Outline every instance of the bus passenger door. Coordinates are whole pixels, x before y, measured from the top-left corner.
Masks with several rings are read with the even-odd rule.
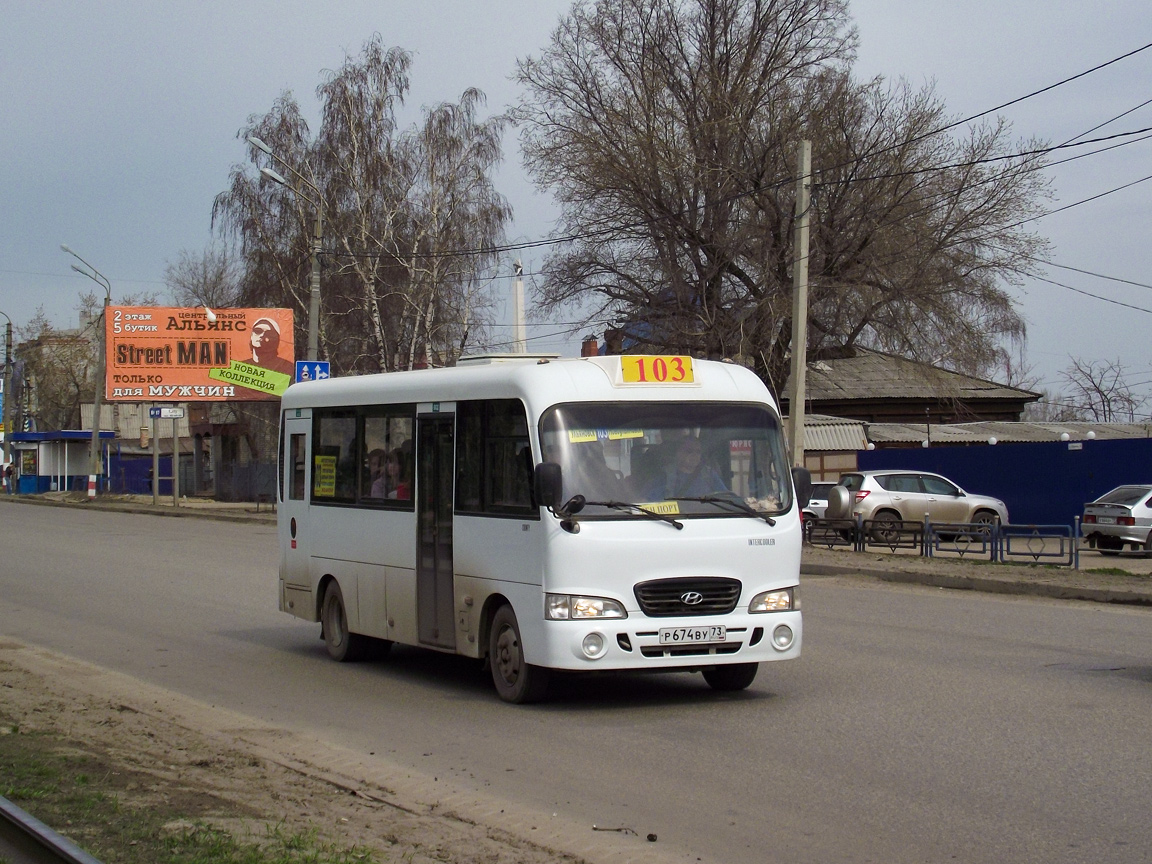
[[[308,536],[307,503],[310,478],[310,457],[311,417],[285,417],[283,428],[284,439],[281,443],[282,458],[280,483],[282,492],[279,507],[278,529],[281,554],[280,577],[287,585],[310,588],[310,578],[308,552]]]
[[[434,415],[418,416],[416,485],[418,528],[417,595],[418,633],[420,643],[445,648],[455,648],[454,588],[453,583],[453,521],[454,414],[439,413]]]

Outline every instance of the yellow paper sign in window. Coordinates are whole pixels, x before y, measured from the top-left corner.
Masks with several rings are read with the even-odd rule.
[[[679,503],[675,501],[664,501],[660,502],[655,502],[641,503],[638,506],[646,510],[663,515],[678,515],[680,512]]]
[[[624,383],[653,384],[685,384],[694,382],[692,360],[690,356],[674,355],[622,355],[621,360],[622,379]]]
[[[316,455],[314,459],[314,484],[313,495],[319,497],[333,497],[335,493],[337,460],[336,456]]]

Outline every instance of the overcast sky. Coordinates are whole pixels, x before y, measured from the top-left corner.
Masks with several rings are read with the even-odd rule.
[[[400,0],[308,2],[60,2],[56,0],[0,0],[0,77],[6,89],[0,104],[0,310],[22,325],[42,306],[57,326],[76,326],[78,294],[97,286],[70,271],[72,260],[58,248],[64,241],[112,281],[114,303],[131,294],[154,290],[165,300],[164,269],[183,249],[198,253],[210,240],[210,208],[244,149],[236,134],[249,115],[265,113],[282,90],[292,90],[314,127],[318,109],[314,94],[323,70],[336,68],[374,33],[414,53],[409,119],[425,104],[457,99],[465,87],[480,87],[496,111],[518,99],[510,78],[515,61],[542,48],[569,0]],[[956,118],[986,111],[1152,42],[1152,3],[1143,0],[854,0],[851,7],[861,35],[857,74],[933,82]],[[1051,267],[1047,276],[1069,288],[1033,281],[1013,291],[1029,327],[1026,360],[1048,386],[1056,386],[1070,356],[1121,362],[1140,391],[1152,393],[1152,362],[1145,334],[1152,325],[1152,290]],[[1150,285],[1152,180],[1041,219],[1036,227],[1052,241],[1052,260],[1060,265]],[[1152,49],[1002,111],[1018,137],[1064,142],[1152,98]],[[1152,175],[1152,142],[1143,142],[1051,169],[1054,209]],[[517,211],[510,239],[536,240],[547,236],[556,210],[522,178],[517,142],[510,134],[499,185]],[[554,328],[532,328],[532,349],[575,353],[578,339],[546,338]],[[1095,135],[1152,127],[1152,104],[1106,126]],[[525,271],[537,269],[541,252],[524,254]]]

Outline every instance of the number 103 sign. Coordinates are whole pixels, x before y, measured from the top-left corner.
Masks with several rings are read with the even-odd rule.
[[[623,355],[620,357],[622,382],[632,384],[694,384],[692,358],[688,356],[672,355]]]

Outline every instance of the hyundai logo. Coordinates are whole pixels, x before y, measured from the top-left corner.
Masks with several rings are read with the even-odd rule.
[[[681,595],[680,599],[683,604],[691,606],[697,605],[703,602],[704,598],[703,594],[697,591],[690,591]]]

